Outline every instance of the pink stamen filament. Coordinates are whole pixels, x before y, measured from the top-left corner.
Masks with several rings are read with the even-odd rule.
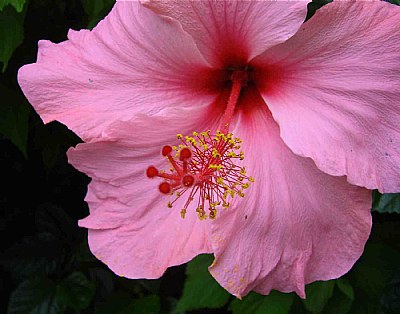
[[[231,90],[226,109],[222,118],[221,129],[222,133],[227,134],[229,131],[229,125],[232,119],[242,88],[246,82],[247,78],[247,73],[244,71],[234,71],[231,76],[232,86]]]

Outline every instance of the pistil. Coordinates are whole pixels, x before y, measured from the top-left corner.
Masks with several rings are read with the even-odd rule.
[[[242,89],[245,85],[247,80],[247,72],[243,70],[239,70],[233,72],[231,76],[232,85],[231,90],[226,108],[222,118],[221,127],[222,132],[227,134],[229,129],[229,125],[231,121]]]
[[[167,205],[171,209],[180,198],[187,197],[180,212],[183,219],[190,204],[197,198],[196,210],[200,219],[210,218],[215,220],[217,213],[217,208],[226,208],[230,206],[231,200],[234,196],[244,197],[244,191],[255,180],[251,177],[247,176],[245,167],[236,164],[237,160],[244,160],[244,153],[240,150],[242,141],[229,132],[229,128],[241,91],[247,80],[247,72],[239,70],[233,72],[231,76],[232,86],[227,105],[221,120],[220,130],[212,137],[210,130],[199,133],[195,132],[190,136],[176,135],[181,144],[174,146],[167,145],[163,147],[161,153],[171,164],[170,173],[160,171],[153,166],[148,167],[146,173],[149,178],[159,177],[165,180],[158,186],[161,193],[175,196]]]

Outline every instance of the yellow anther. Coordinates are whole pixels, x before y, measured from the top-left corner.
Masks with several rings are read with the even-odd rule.
[[[167,204],[168,208],[172,208],[173,206],[171,202],[167,202],[169,203]]]
[[[177,134],[176,137],[178,140],[182,139],[183,137],[183,135],[181,134]]]
[[[237,192],[237,193],[240,197],[244,197],[246,195],[241,191]]]
[[[196,136],[197,138],[198,134],[197,132],[193,132],[193,134],[192,132],[193,136]]]
[[[219,171],[224,167],[222,165],[214,164],[210,164],[209,167],[211,169],[213,169]]]
[[[245,183],[240,186],[244,189],[245,189],[249,188],[250,184],[249,183]]]
[[[210,205],[211,208],[214,209],[215,209],[216,206],[220,205],[220,202],[216,201],[217,202],[212,202]]]
[[[216,219],[216,215],[217,213],[216,209],[213,209],[210,211],[209,218],[213,220]]]
[[[253,183],[255,181],[253,177],[249,177],[248,180],[249,181]]]
[[[202,220],[203,220],[207,219],[207,215],[203,212],[198,212],[199,219]]]
[[[182,209],[180,213],[181,214],[181,218],[184,219],[186,214],[186,210],[184,209]]]
[[[227,155],[228,157],[235,158],[237,157],[237,154],[236,153],[232,151],[233,152],[229,152]]]
[[[187,143],[190,143],[194,146],[198,145],[197,144],[196,140],[192,137],[186,136],[185,139]]]
[[[230,203],[229,202],[227,203],[225,202],[221,205],[225,208],[226,208],[230,207]]]
[[[246,171],[245,167],[242,167],[240,170],[240,174],[242,175],[246,175]]]
[[[212,157],[215,158],[221,158],[221,155],[216,148],[213,148],[212,153]]]
[[[210,132],[212,131],[208,130],[206,131],[200,133],[200,134],[205,137],[209,137],[208,138],[210,137]]]
[[[217,183],[222,185],[224,182],[222,177],[218,177],[217,179]]]

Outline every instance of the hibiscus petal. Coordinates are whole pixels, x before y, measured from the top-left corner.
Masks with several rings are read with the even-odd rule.
[[[152,113],[169,106],[192,106],[198,103],[210,103],[210,91],[204,88],[204,82],[207,78],[209,67],[197,48],[192,38],[183,31],[179,23],[169,18],[159,16],[135,1],[117,2],[110,14],[93,30],[69,31],[68,40],[57,45],[48,41],[40,41],[37,62],[20,68],[18,79],[22,89],[31,103],[46,123],[58,119],[85,140],[98,137],[106,126],[119,119],[129,119],[139,112]]]
[[[363,188],[350,185],[344,177],[336,177],[330,176],[317,169],[312,160],[300,157],[292,153],[279,137],[279,129],[265,105],[254,109],[255,104],[262,102],[261,97],[251,97],[246,99],[254,106],[249,112],[240,113],[236,133],[242,138],[247,172],[255,177],[255,181],[245,192],[245,197],[239,200],[235,199],[230,209],[221,209],[211,227],[213,251],[216,257],[210,271],[217,281],[231,293],[240,298],[252,290],[266,295],[273,289],[285,292],[295,291],[301,297],[305,297],[304,285],[317,280],[327,280],[339,277],[347,272],[361,255],[371,229],[371,192]]]
[[[100,141],[80,144],[68,152],[69,162],[79,170],[92,177],[86,199],[90,208],[90,215],[79,222],[80,226],[89,228],[89,246],[94,255],[104,262],[117,274],[131,278],[159,278],[167,267],[184,263],[201,253],[212,253],[209,238],[209,223],[198,219],[195,208],[189,208],[185,219],[181,218],[180,211],[183,207],[184,198],[179,199],[170,210],[167,206],[168,201],[172,201],[174,197],[164,196],[158,190],[161,180],[147,178],[145,174],[146,168],[151,165],[168,170],[170,166],[160,153],[162,145],[176,143],[176,132],[192,132],[195,127],[203,128],[207,115],[199,115],[198,110],[179,110],[177,114],[164,113],[164,117],[147,117],[141,116],[131,121],[114,123]],[[208,126],[213,123],[212,119],[206,122]]]
[[[399,87],[400,67],[400,8],[382,1],[374,2],[359,1],[347,2],[335,2],[320,9],[301,29],[298,33],[285,43],[273,48],[253,62],[255,67],[267,69],[275,68],[276,77],[261,72],[261,78],[265,80],[260,83],[263,96],[281,129],[281,136],[287,145],[298,155],[312,158],[320,169],[329,174],[338,176],[347,175],[350,183],[387,193],[400,191],[400,91]]]
[[[217,67],[241,65],[262,52],[266,49],[286,40],[296,32],[304,21],[307,11],[307,1],[199,1],[167,0],[163,1],[155,0],[141,1],[148,7],[161,14],[166,15],[178,20],[182,26],[195,40],[199,48],[210,63]]]

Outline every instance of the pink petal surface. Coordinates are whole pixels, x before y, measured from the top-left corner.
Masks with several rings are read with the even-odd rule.
[[[62,122],[85,140],[100,136],[104,129],[115,120],[126,120],[138,113],[154,113],[165,107],[174,107],[193,106],[210,102],[212,92],[204,87],[204,82],[209,66],[201,55],[191,37],[185,33],[177,22],[165,17],[161,17],[141,5],[136,1],[116,2],[112,11],[93,31],[85,30],[68,32],[68,41],[57,44],[46,41],[40,41],[37,63],[21,67],[18,77],[21,88],[33,106],[45,123],[55,120]]]
[[[357,1],[344,2],[336,1],[321,8],[290,40],[268,51],[253,62],[254,67],[267,69],[274,68],[277,76],[272,79],[264,73],[259,73],[264,80],[261,84],[262,94],[275,119],[280,126],[281,136],[287,145],[298,155],[312,158],[320,169],[329,174],[337,176],[346,175],[350,183],[387,193],[400,191],[400,91],[399,87],[400,67],[400,8],[382,1],[375,2]]]
[[[307,11],[307,1],[202,1],[168,0],[163,1],[153,0],[141,1],[148,7],[161,14],[169,16],[179,21],[184,29],[194,38],[200,50],[211,64],[216,67],[241,65],[270,47],[286,40],[296,32],[304,21]]]
[[[79,222],[80,227],[89,228],[89,246],[94,255],[110,267],[116,274],[130,278],[158,278],[163,274],[167,267],[184,263],[201,253],[211,253],[209,222],[199,220],[195,210],[196,200],[192,203],[185,218],[181,219],[180,212],[183,206],[184,198],[179,199],[171,210],[166,204],[174,198],[162,195],[157,188],[162,180],[146,178],[145,172],[148,166],[153,165],[160,169],[168,170],[170,166],[160,153],[162,145],[177,144],[176,135],[177,131],[185,133],[191,132],[197,128],[202,128],[209,113],[203,109],[197,110],[180,110],[176,113],[168,114],[169,118],[159,117],[148,118],[143,116],[128,122],[117,122],[111,126],[104,139],[96,142],[80,144],[68,151],[69,163],[92,178],[86,200],[90,208],[90,215]],[[206,122],[208,126],[213,124],[213,119]],[[163,125],[162,133],[156,126]]]
[[[305,297],[304,285],[317,280],[327,280],[340,277],[347,272],[361,255],[371,229],[371,191],[348,184],[345,178],[330,176],[317,169],[311,159],[299,157],[291,152],[279,137],[279,128],[261,98],[256,93],[247,95],[243,101],[251,103],[252,109],[248,111],[244,110],[240,112],[235,134],[240,136],[243,141],[243,148],[246,157],[244,161],[248,174],[254,176],[255,181],[245,193],[245,197],[234,200],[231,208],[226,210],[221,209],[216,220],[212,222],[212,244],[215,260],[209,271],[221,285],[235,296],[242,297],[252,290],[266,295],[273,289],[285,292],[295,291],[301,297]]]

